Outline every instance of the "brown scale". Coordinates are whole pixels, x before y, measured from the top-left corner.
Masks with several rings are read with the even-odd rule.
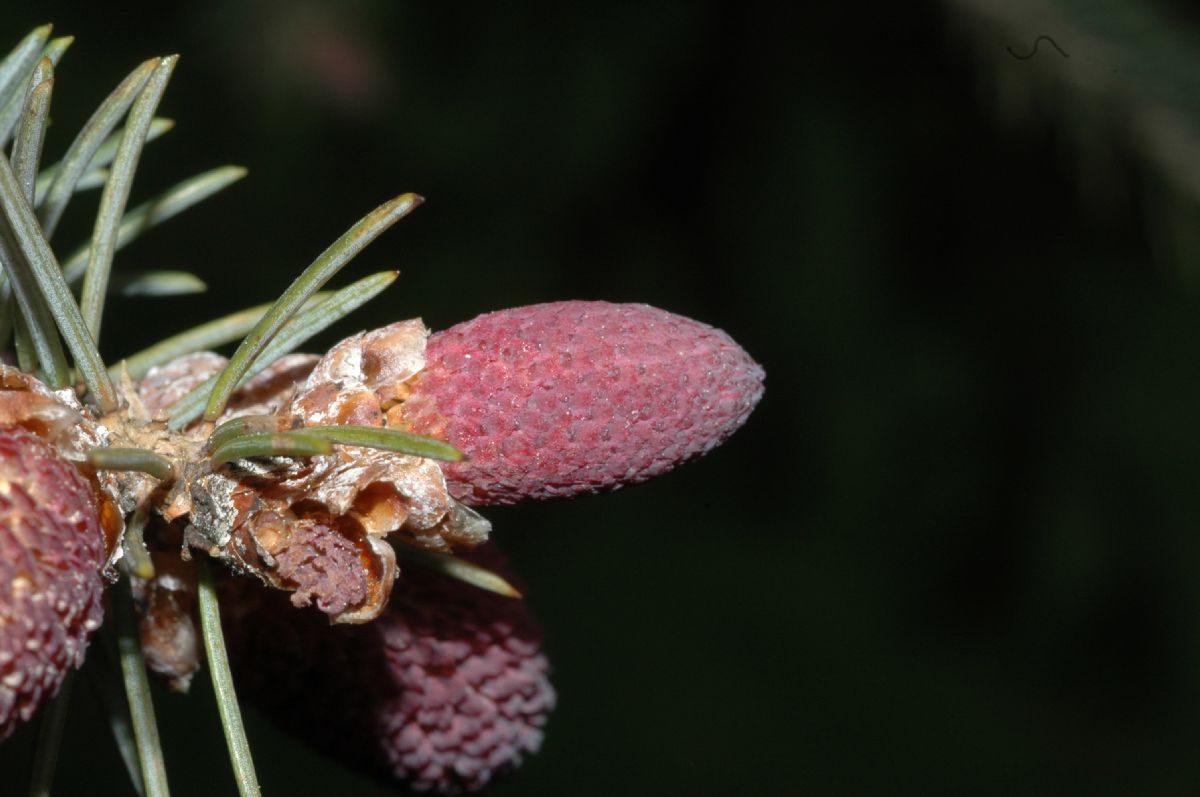
[[[398,567],[388,535],[441,552],[474,547],[487,538],[489,523],[450,498],[439,466],[431,460],[372,448],[337,445],[331,454],[309,458],[265,457],[213,466],[200,450],[186,457],[180,477],[156,503],[159,516],[167,524],[182,523],[184,548],[199,548],[240,573],[254,575],[265,584],[292,592],[296,605],[315,604],[335,622],[365,622],[377,616],[386,604]],[[221,421],[245,415],[266,415],[275,419],[269,426],[279,431],[331,424],[386,426],[385,409],[407,394],[407,383],[424,365],[425,326],[418,321],[406,321],[346,338],[321,358],[294,354],[271,365],[235,393]],[[145,414],[145,429],[161,427],[169,405],[223,367],[224,359],[204,352],[182,358],[150,373],[136,388]],[[202,423],[182,433],[192,446],[202,446],[213,426]],[[182,452],[161,452],[178,462]]]

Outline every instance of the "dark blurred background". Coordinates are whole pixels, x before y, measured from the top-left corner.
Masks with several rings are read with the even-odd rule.
[[[179,126],[147,150],[132,201],[148,198],[188,174],[230,161],[248,166],[249,179],[120,253],[118,268],[189,268],[210,281],[208,295],[113,304],[101,348],[112,359],[214,315],[269,299],[347,226],[387,197],[415,189],[429,202],[369,249],[339,280],[399,266],[400,282],[322,341],[418,314],[437,329],[490,309],[572,297],[648,302],[725,328],[767,368],[767,395],[745,428],[711,456],[651,484],[588,500],[488,512],[543,622],[561,701],[542,749],[495,795],[972,794],[1195,794],[1200,783],[1200,295],[1199,17],[1186,3],[962,0],[871,5],[678,2],[531,6],[258,0],[216,0],[201,4],[7,2],[0,31],[9,43],[47,20],[78,39],[59,67],[46,160],[55,160],[99,100],[142,58],[173,51],[184,54],[161,111]],[[175,794],[211,796],[234,789],[205,678],[190,697],[157,696]],[[249,729],[267,794],[392,793],[287,739],[251,712]],[[107,730],[85,694],[73,702],[60,794],[120,794],[127,783]],[[27,728],[0,751],[6,784],[23,783],[33,735]],[[56,240],[68,245],[89,234],[89,203],[79,202]]]

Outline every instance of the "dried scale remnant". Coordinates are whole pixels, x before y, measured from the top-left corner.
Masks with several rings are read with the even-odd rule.
[[[764,372],[734,340],[721,330],[647,305],[570,301],[528,306],[486,314],[431,336],[426,352],[428,364],[413,383],[410,396],[395,413],[416,433],[445,439],[468,455],[467,461],[442,465],[454,497],[470,505],[509,504],[523,500],[565,497],[610,489],[646,480],[713,449],[741,426],[762,396]]]
[[[82,665],[89,637],[101,624],[103,583],[101,572],[106,556],[106,535],[101,523],[95,486],[53,445],[23,426],[0,425],[0,740],[8,737],[18,723],[29,720],[45,700],[56,694],[67,672]]]
[[[184,522],[183,543],[219,558],[237,572],[256,575],[264,583],[290,592],[295,606],[315,605],[337,623],[367,622],[382,612],[398,571],[393,548],[383,537],[395,532],[411,542],[439,551],[473,547],[487,538],[489,523],[450,498],[442,472],[432,460],[373,448],[338,444],[331,454],[304,458],[278,457],[213,465],[200,450],[212,425],[197,424],[176,437],[190,441],[190,453],[178,441],[156,447],[166,455],[183,459],[183,476],[160,502],[153,532],[164,523]],[[419,321],[405,321],[345,339],[320,358],[294,354],[277,361],[237,390],[222,421],[251,414],[277,432],[326,425],[388,426],[386,411],[407,393],[407,381],[421,368],[427,331]],[[122,436],[135,437],[155,449],[149,430],[162,429],[168,406],[218,371],[226,361],[208,352],[185,356],[151,371],[136,387],[147,417],[141,432],[125,429]]]
[[[146,536],[160,549],[193,547],[222,560],[238,573],[254,575],[270,586],[290,591],[297,606],[316,602],[321,609],[346,622],[375,614],[384,601],[395,574],[394,553],[388,546],[374,546],[337,521],[314,522],[318,507],[309,501],[299,513],[294,506],[304,497],[273,489],[280,472],[305,471],[312,463],[282,458],[265,463],[231,463],[214,466],[202,449],[212,425],[200,424],[175,436],[191,441],[192,450],[183,463],[183,475],[155,505]],[[143,615],[143,639],[153,650],[147,663],[182,689],[199,662],[190,645],[194,634],[190,597],[185,612],[173,603],[147,607]],[[169,406],[224,367],[225,359],[207,351],[179,358],[153,370],[137,384],[137,395],[145,409],[149,427],[163,429]],[[275,362],[236,391],[226,417],[274,414],[289,403],[297,382],[303,379],[320,359],[311,355],[288,355]],[[144,586],[146,596],[181,597],[179,591],[153,582]],[[275,428],[287,428],[286,414],[281,414]]]
[[[358,519],[369,535],[380,536],[395,532],[421,546],[444,552],[475,547],[487,539],[491,524],[476,514],[454,504],[437,461],[379,449],[339,445],[334,456],[313,458],[312,470],[284,480],[280,484],[324,505],[335,515],[348,514]],[[427,330],[420,320],[407,320],[348,337],[331,348],[316,365],[284,411],[298,428],[326,425],[356,425],[385,428],[397,426],[395,411],[409,394],[409,381],[424,368]]]
[[[482,788],[495,776],[514,767],[540,747],[544,724],[556,701],[538,631],[526,604],[486,592],[414,567],[398,581],[389,608],[370,625],[332,627],[313,611],[297,611],[274,595],[246,591],[244,585],[228,582],[226,628],[241,693],[284,727],[320,749],[366,769],[402,780],[413,790],[449,793]],[[467,557],[490,569],[501,570],[499,554],[490,543]]]
[[[355,334],[338,343],[325,354],[312,370],[292,404],[294,412],[309,426],[325,424],[355,424],[382,427],[386,410],[407,396],[407,382],[424,367],[426,339],[430,333],[418,319],[394,323],[372,331]]]
[[[72,389],[52,390],[36,378],[13,367],[0,364],[0,426],[20,426],[33,432],[52,445],[66,458],[80,463],[88,449],[111,444],[109,432],[103,425],[94,422],[90,411],[81,404]],[[97,499],[108,551],[115,549],[123,525],[114,503],[118,491],[116,483],[107,473],[96,474],[87,469],[87,475],[97,489]]]

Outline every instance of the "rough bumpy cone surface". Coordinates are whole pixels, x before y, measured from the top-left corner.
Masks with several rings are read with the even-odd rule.
[[[327,618],[311,610],[297,610],[279,595],[231,583],[226,615],[227,632],[240,695],[253,701],[278,722],[313,745],[368,770],[398,778],[414,790],[450,793],[483,788],[495,774],[511,769],[540,747],[543,725],[555,702],[538,630],[526,605],[414,567],[397,580],[387,611],[373,622],[359,626],[330,626]],[[472,553],[471,559],[495,571],[500,559],[490,544]]]
[[[88,637],[101,624],[103,583],[100,572],[105,558],[105,543],[92,486],[71,463],[61,457],[54,447],[20,426],[0,426],[0,740],[5,739],[19,722],[28,720],[45,700],[56,694],[66,673],[82,664]]]
[[[486,314],[431,336],[426,349],[427,362],[402,410],[412,431],[445,439],[467,454],[469,461],[443,466],[453,496],[470,505],[509,504],[522,500],[563,497],[614,488],[652,478],[717,446],[744,422],[762,395],[764,372],[724,331],[647,305],[572,301],[528,306]]]

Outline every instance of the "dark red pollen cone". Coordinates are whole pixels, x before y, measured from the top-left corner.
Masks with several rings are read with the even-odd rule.
[[[67,673],[82,664],[89,635],[101,625],[103,584],[100,572],[105,556],[105,543],[92,486],[52,445],[20,426],[0,426],[0,740],[7,738],[18,723],[29,720],[43,703],[56,693]]]

